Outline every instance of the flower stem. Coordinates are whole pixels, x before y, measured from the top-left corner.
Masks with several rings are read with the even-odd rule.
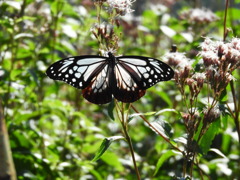
[[[228,8],[229,0],[226,0],[225,9],[224,20],[224,24],[222,25],[224,25],[223,29],[224,27],[223,41],[225,41],[227,36],[227,30],[226,26],[227,14]]]
[[[129,146],[133,162],[134,166],[134,167],[137,177],[138,180],[141,180],[140,174],[138,169],[134,153],[134,151],[131,139],[128,133],[128,121],[126,117],[128,117],[129,108],[130,106],[128,107],[128,111],[126,113],[128,114],[125,114],[124,107],[124,103],[120,104],[123,106],[120,107],[118,103],[115,104],[118,106],[116,106],[118,110],[117,114],[122,126],[123,132],[124,135],[127,142]]]

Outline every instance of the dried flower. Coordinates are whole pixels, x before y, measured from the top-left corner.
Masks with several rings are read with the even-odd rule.
[[[196,80],[198,88],[202,88],[203,86],[203,84],[206,78],[206,74],[204,73],[196,73],[191,77]]]
[[[214,106],[213,108],[207,108],[203,109],[204,118],[204,122],[209,123],[213,122],[214,121],[221,116],[219,115],[221,114],[218,106]]]

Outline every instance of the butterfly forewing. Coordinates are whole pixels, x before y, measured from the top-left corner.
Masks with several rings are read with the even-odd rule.
[[[87,87],[95,75],[96,76],[99,72],[103,71],[102,70],[106,65],[107,64],[106,57],[96,56],[75,56],[77,57],[72,57],[60,60],[51,65],[47,70],[46,73],[51,79],[63,81],[79,89],[83,89]]]
[[[173,77],[174,73],[174,71],[166,64],[156,59],[147,57],[137,56],[120,56],[122,57],[117,57],[118,63],[119,64],[128,71],[131,77],[133,78],[140,89],[146,89],[161,81],[165,81],[169,80]]]

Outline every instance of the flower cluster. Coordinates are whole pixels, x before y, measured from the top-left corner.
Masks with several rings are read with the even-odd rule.
[[[184,11],[180,14],[180,18],[183,19],[187,20],[190,22],[188,23],[197,24],[202,24],[209,23],[215,21],[219,19],[220,18],[216,16],[213,12],[208,9],[204,8],[194,8],[196,9],[192,9]]]
[[[240,66],[240,39],[236,38],[233,38],[230,43],[226,43],[219,41],[212,41],[211,39],[207,38],[206,38],[204,42],[201,45],[201,49],[203,50],[199,52],[199,56],[201,56],[205,67],[206,69],[206,77],[211,86],[211,87],[216,95],[219,96],[221,93],[226,87],[230,81],[234,80],[234,77],[232,76],[232,72]]]
[[[94,0],[95,5],[98,7],[98,16],[97,14],[98,23],[96,23],[92,26],[91,31],[96,39],[97,39],[100,45],[99,50],[100,52],[104,51],[110,51],[115,52],[118,48],[119,37],[118,36],[114,31],[115,27],[119,27],[120,25],[120,16],[123,16],[134,11],[131,9],[132,3],[136,0]],[[106,21],[101,23],[101,11],[103,10],[107,13],[108,17],[108,18],[104,20]]]
[[[211,39],[207,38],[206,38],[204,42],[200,45],[202,50],[199,54],[203,59],[204,65],[207,67],[211,66],[215,66],[220,67],[220,65],[224,65],[223,69],[224,68],[226,68],[231,72],[240,66],[240,39],[236,38],[233,38],[230,43],[225,43],[221,41],[212,41]]]
[[[133,10],[131,8],[133,2],[135,2],[135,0],[108,0],[105,2],[107,2],[109,6],[109,10],[110,12],[114,10],[116,11],[116,13],[122,16],[123,16],[129,13],[133,12]]]

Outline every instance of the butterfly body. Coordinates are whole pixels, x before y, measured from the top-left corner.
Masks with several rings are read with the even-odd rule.
[[[83,56],[78,56],[66,58],[56,62],[47,69],[46,73],[51,79],[63,81],[78,89],[82,89],[83,97],[89,101],[96,104],[102,104],[109,103],[113,97],[120,101],[127,103],[133,102],[141,98],[145,93],[147,88],[148,88],[160,81],[166,81],[171,79],[174,74],[173,70],[166,64],[156,59],[140,56],[123,56],[115,57],[112,53],[108,52],[108,57],[91,55]]]

